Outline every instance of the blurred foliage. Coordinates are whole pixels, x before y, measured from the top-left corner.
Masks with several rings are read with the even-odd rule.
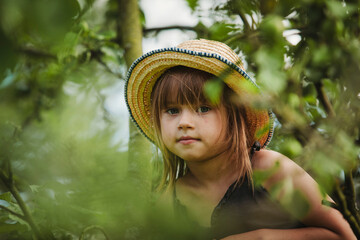
[[[282,153],[295,160],[309,172],[320,185],[322,192],[331,193],[338,206],[356,233],[360,237],[360,221],[355,199],[359,193],[354,191],[359,181],[357,176],[360,154],[360,82],[357,77],[360,70],[360,1],[350,1],[323,0],[315,1],[284,1],[268,0],[248,1],[230,0],[216,7],[214,11],[224,11],[228,17],[223,21],[231,26],[238,23],[238,29],[223,36],[222,40],[235,49],[240,49],[239,53],[244,59],[250,73],[256,76],[256,80],[263,90],[263,100],[261,104],[272,108],[277,117],[276,136],[269,147]],[[256,173],[263,177],[267,173]]]
[[[119,89],[119,79],[123,79],[126,71],[124,52],[117,30],[121,22],[116,21],[122,9],[115,0],[104,1],[86,0],[32,0],[1,0],[0,5],[0,189],[0,239],[196,239],[204,236],[194,236],[190,224],[167,221],[165,208],[150,208],[155,198],[128,175],[128,162],[127,141],[118,137],[118,128],[129,121],[110,112],[109,103],[113,89]],[[351,225],[356,233],[359,228],[359,219],[354,200],[358,193],[358,174],[360,135],[360,82],[358,78],[360,70],[360,2],[356,0],[339,1],[335,0],[280,1],[276,0],[228,0],[216,3],[209,14],[214,23],[209,27],[200,21],[193,29],[197,36],[223,41],[237,51],[244,61],[249,73],[263,89],[263,101],[256,103],[271,106],[277,117],[276,135],[270,146],[298,162],[319,182],[322,191],[331,193],[347,220],[353,218]],[[201,20],[200,1],[186,0],[192,11]],[[307,206],[297,191],[283,200],[289,203],[296,198],[304,210]],[[220,84],[215,80],[208,90],[218,97]],[[261,183],[270,173],[256,173],[256,177]],[[145,173],[143,181],[151,182],[159,176],[150,177]],[[141,24],[146,22],[145,16],[141,14]]]

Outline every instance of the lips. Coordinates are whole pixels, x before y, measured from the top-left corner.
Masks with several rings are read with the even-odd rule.
[[[176,141],[182,144],[186,145],[199,141],[200,139],[188,136],[185,136],[181,137]]]

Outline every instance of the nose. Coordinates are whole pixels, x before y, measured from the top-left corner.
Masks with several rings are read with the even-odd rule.
[[[178,124],[178,128],[181,129],[189,129],[194,128],[194,115],[190,109],[184,109],[183,111],[182,109],[180,116]]]

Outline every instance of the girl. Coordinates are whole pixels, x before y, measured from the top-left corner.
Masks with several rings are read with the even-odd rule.
[[[126,100],[131,116],[144,135],[157,145],[163,153],[164,169],[161,185],[171,197],[175,216],[180,217],[185,215],[194,219],[197,224],[208,230],[212,239],[221,239],[355,239],[350,227],[337,210],[321,205],[322,197],[314,180],[301,168],[292,161],[279,153],[264,149],[271,140],[273,129],[273,114],[268,110],[261,107],[258,87],[245,72],[240,59],[229,47],[221,43],[202,39],[187,41],[174,48],[159,49],[146,54],[134,62],[129,71],[126,84]],[[215,84],[223,88],[219,101],[210,101],[204,89]],[[272,173],[260,186],[252,179],[253,171],[267,171]],[[294,205],[286,204],[289,197],[296,196]],[[226,84],[217,84],[221,81]]]

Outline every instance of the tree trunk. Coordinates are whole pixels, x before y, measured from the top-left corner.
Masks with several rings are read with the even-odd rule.
[[[139,8],[137,0],[118,0],[119,13],[118,30],[117,32],[118,36],[118,40],[125,50],[125,60],[128,67],[131,67],[132,62],[142,55],[142,27],[140,21]],[[150,147],[150,143],[140,132],[132,121],[130,121],[129,126],[130,137],[128,147],[129,156],[128,157],[129,164],[128,165],[128,174],[141,186],[149,186],[148,175],[151,154]]]

